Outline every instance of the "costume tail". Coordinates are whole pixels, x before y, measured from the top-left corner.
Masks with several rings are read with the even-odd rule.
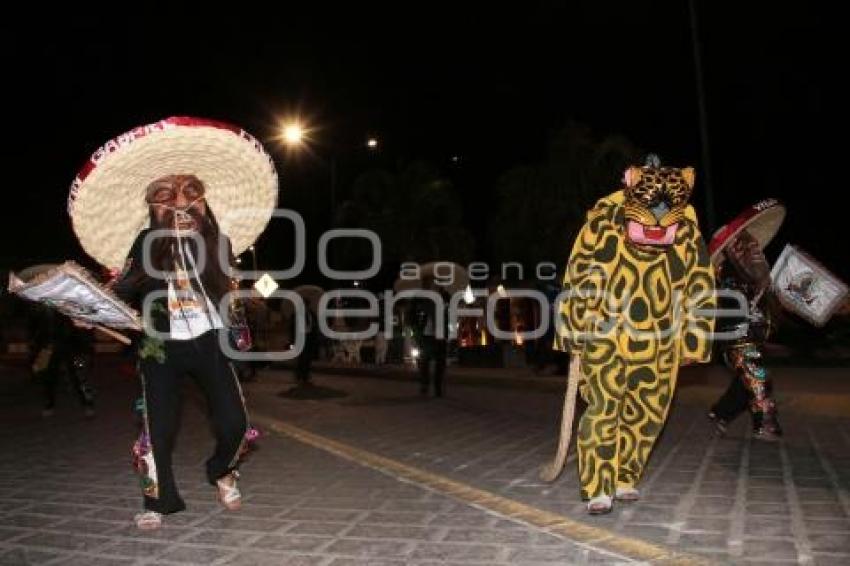
[[[546,482],[553,482],[559,477],[563,470],[565,464],[571,438],[574,417],[578,385],[581,377],[581,365],[579,356],[572,356],[568,374],[567,387],[563,410],[559,441],[557,451],[553,461],[543,466],[540,473],[540,478]]]

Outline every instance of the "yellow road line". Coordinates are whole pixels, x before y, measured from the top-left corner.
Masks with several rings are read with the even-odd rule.
[[[627,537],[606,529],[585,524],[555,513],[543,510],[400,462],[308,431],[276,419],[255,414],[253,418],[255,422],[298,441],[391,476],[429,488],[460,501],[524,523],[553,535],[597,549],[617,554],[635,560],[666,564],[707,565],[710,561],[704,558],[684,553],[639,539]]]

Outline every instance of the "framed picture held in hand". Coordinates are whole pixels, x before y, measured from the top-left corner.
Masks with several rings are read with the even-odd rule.
[[[783,307],[796,314],[818,327],[825,325],[829,320],[842,306],[848,294],[848,286],[844,283],[812,257],[801,249],[789,244],[784,249],[772,269],[771,276],[773,290]]]
[[[137,312],[121,300],[111,291],[99,283],[96,278],[81,266],[70,260],[61,264],[45,264],[30,267],[18,273],[9,273],[8,291],[28,300],[41,303],[57,310],[75,321],[93,326],[122,341],[127,340],[124,336],[107,329],[130,330],[142,330],[141,320]]]

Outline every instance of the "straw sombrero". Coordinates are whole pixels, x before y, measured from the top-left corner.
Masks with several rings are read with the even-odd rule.
[[[776,234],[783,222],[786,214],[786,207],[776,199],[765,199],[749,207],[731,221],[717,230],[709,243],[709,250],[712,262],[716,265],[723,261],[723,252],[739,233],[745,229],[759,242],[760,246],[763,250]]]
[[[278,179],[273,161],[258,141],[239,127],[213,120],[189,117],[173,117],[136,128],[106,143],[91,156],[72,183],[68,200],[68,210],[75,233],[86,252],[107,268],[121,267],[134,240],[149,221],[148,206],[144,199],[145,189],[154,180],[169,174],[193,174],[206,186],[206,199],[223,232],[230,238],[234,254],[238,255],[250,246],[264,230],[277,203]]]

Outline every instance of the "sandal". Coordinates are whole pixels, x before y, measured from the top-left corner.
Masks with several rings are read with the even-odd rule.
[[[222,505],[229,510],[238,510],[241,506],[241,493],[237,486],[237,480],[239,476],[238,472],[233,471],[219,479],[216,483],[218,490],[218,498]]]
[[[613,504],[612,497],[605,495],[601,495],[590,499],[587,505],[587,510],[590,515],[598,515],[610,513],[612,510]]]
[[[162,523],[162,514],[154,511],[146,511],[135,515],[134,520],[138,529],[143,530],[155,530],[161,527]]]
[[[617,487],[615,494],[615,499],[620,502],[631,503],[638,501],[640,498],[640,493],[638,489],[633,487]]]

